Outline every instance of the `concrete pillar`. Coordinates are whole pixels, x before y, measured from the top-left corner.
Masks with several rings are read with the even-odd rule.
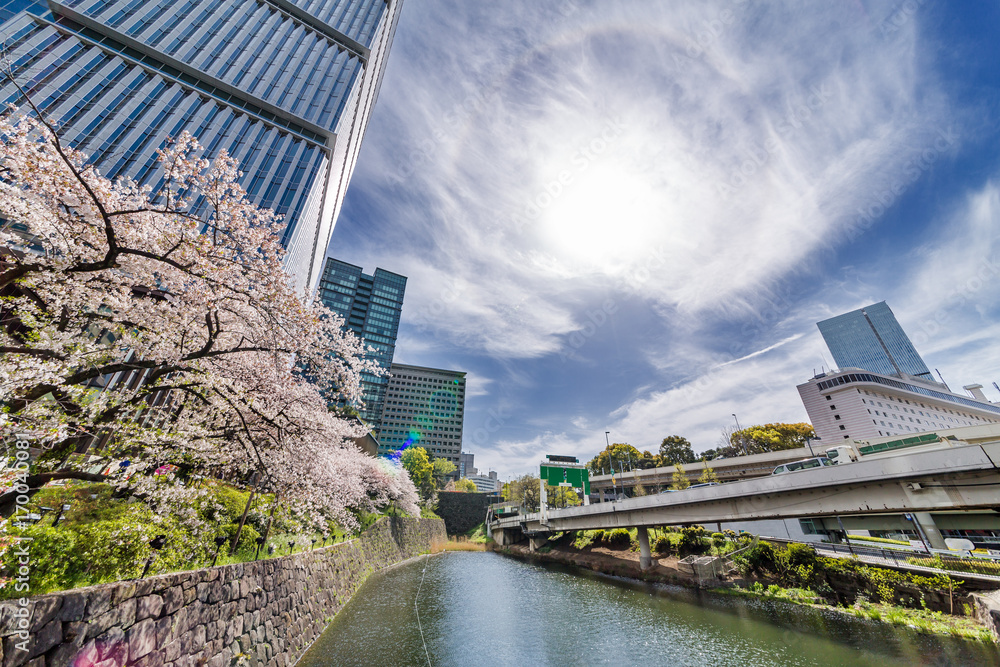
[[[529,551],[533,552],[540,548],[546,544],[548,540],[548,536],[530,536],[529,539]]]
[[[639,546],[640,544],[640,568],[644,571],[648,569],[652,566],[653,561],[651,556],[651,552],[649,540],[648,531],[644,525],[637,528]]]
[[[499,529],[499,528],[493,531],[493,538],[497,545],[501,546],[505,546],[505,529]]]
[[[930,548],[937,549],[947,549],[944,539],[934,520],[930,513],[924,512],[917,512],[911,514],[921,530],[922,530]]]

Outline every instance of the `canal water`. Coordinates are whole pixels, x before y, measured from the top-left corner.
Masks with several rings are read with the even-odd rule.
[[[638,665],[697,666],[876,665],[880,667],[923,665],[1000,665],[1000,655],[995,646],[947,637],[929,637],[908,629],[873,623],[834,613],[777,602],[703,593],[675,587],[638,583],[553,565],[534,565],[489,552],[452,552],[420,558],[370,577],[298,664],[303,667],[326,667],[344,665]]]

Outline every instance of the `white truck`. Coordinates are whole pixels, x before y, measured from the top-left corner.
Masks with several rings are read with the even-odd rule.
[[[965,441],[959,439],[953,435],[941,436],[935,433],[924,433],[908,437],[868,444],[857,442],[841,445],[827,449],[826,454],[827,458],[835,464],[844,464],[872,458],[883,458],[896,455],[905,449],[907,453],[912,453],[916,447],[921,451],[928,451],[966,445]]]

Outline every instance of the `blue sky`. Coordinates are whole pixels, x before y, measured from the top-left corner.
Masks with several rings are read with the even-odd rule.
[[[488,3],[406,0],[379,97],[329,253],[371,271],[377,266],[409,276],[395,360],[468,372],[464,450],[475,453],[477,466],[507,475],[529,472],[546,453],[574,454],[586,461],[604,447],[605,436],[654,452],[665,435],[684,435],[698,451],[716,446],[735,412],[742,424],[807,420],[795,387],[832,362],[814,322],[885,299],[930,367],[939,369],[953,389],[979,381],[992,401],[1000,398],[990,383],[1000,380],[1000,52],[1000,6],[992,2],[681,3],[556,1]]]

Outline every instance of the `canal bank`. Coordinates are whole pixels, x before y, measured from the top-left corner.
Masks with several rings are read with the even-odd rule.
[[[496,553],[535,563],[551,563],[642,582],[677,585],[695,589],[709,589],[725,594],[771,599],[786,603],[809,606],[840,614],[911,627],[927,633],[965,637],[996,644],[1000,622],[996,592],[972,592],[963,588],[960,581],[934,588],[935,578],[911,577],[886,569],[861,566],[845,561],[826,571],[817,560],[816,576],[809,565],[809,581],[790,582],[767,572],[758,571],[752,576],[734,575],[720,578],[703,578],[678,565],[679,556],[654,558],[652,566],[644,571],[640,566],[639,554],[629,549],[614,549],[598,547],[575,548],[571,537],[564,536],[538,549],[531,549],[527,543],[501,546],[491,542],[489,548]]]
[[[52,667],[101,665],[120,667],[178,667],[182,665],[283,667],[294,663],[371,575],[436,548],[447,539],[441,519],[382,518],[352,541],[277,558],[117,582],[34,597],[0,603],[0,632],[4,667],[26,665]]]

